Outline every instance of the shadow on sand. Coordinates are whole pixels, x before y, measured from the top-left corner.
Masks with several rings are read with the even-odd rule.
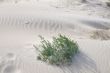
[[[69,66],[64,66],[60,68],[62,69],[64,73],[100,73],[98,69],[97,68],[96,64],[95,64],[94,60],[93,60],[87,56],[87,55],[82,52],[79,52],[73,59],[73,61],[71,65]]]

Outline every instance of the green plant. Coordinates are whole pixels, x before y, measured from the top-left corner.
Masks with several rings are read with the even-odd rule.
[[[46,41],[42,36],[40,36],[41,40],[41,45],[40,45],[42,49],[41,51],[40,49],[40,55],[39,53],[38,59],[42,60],[43,61],[47,62],[51,64],[59,65],[68,64],[72,62],[72,59],[74,55],[78,52],[78,47],[77,43],[76,43],[72,40],[66,37],[67,36],[60,35],[57,37],[53,37],[53,41],[51,42],[50,43],[47,39]]]

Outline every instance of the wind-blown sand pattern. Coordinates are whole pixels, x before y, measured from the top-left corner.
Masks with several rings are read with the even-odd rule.
[[[110,73],[110,57],[109,59],[110,53],[110,41],[108,37],[110,30],[110,19],[92,17],[86,16],[80,16],[67,13],[66,13],[62,11],[55,12],[50,10],[51,11],[46,11],[45,8],[40,11],[39,7],[37,12],[37,8],[32,7],[33,8],[28,11],[27,7],[23,7],[19,5],[11,8],[7,6],[1,6],[0,10],[0,73]],[[60,33],[63,34],[75,40],[79,45],[80,51],[73,59],[71,66],[64,66],[58,67],[50,65],[36,59],[36,58],[38,54],[33,46],[33,44],[37,44],[38,45],[40,41],[37,35],[41,35],[50,40],[51,40],[52,36],[56,36]],[[96,38],[95,39],[91,39],[91,33],[92,35],[94,31],[99,33],[99,35],[95,34]],[[100,40],[96,37],[103,37],[107,39]],[[10,12],[7,11],[11,10],[10,11]]]
[[[3,25],[4,23],[4,27],[6,27],[10,28],[8,27],[18,29],[29,30],[33,30],[42,29],[46,30],[46,29],[50,31],[51,30],[53,29],[54,30],[62,29],[62,23],[56,23],[56,21],[54,20],[47,19],[49,20],[45,19],[36,18],[36,19],[32,17],[24,17],[20,16],[22,17],[1,17],[1,23],[0,24],[2,24]],[[48,25],[49,24],[51,25]]]
[[[55,68],[49,65],[47,65],[44,63],[37,61],[36,60],[36,52],[31,43],[32,42],[29,42],[28,43],[28,39],[30,41],[30,38],[36,42],[37,40],[38,35],[44,33],[43,36],[45,33],[45,36],[52,36],[50,35],[46,35],[52,31],[58,33],[61,31],[63,31],[60,33],[71,35],[69,34],[75,34],[70,37],[79,36],[81,37],[81,35],[77,35],[77,33],[82,33],[82,31],[84,36],[84,34],[88,34],[88,36],[85,36],[87,39],[89,35],[89,34],[85,32],[85,33],[81,30],[85,30],[91,31],[96,30],[96,28],[92,28],[94,27],[88,23],[87,25],[79,23],[82,26],[80,26],[73,22],[74,23],[68,24],[71,22],[66,22],[66,23],[61,20],[53,20],[49,18],[50,19],[34,18],[29,16],[23,16],[19,17],[15,16],[9,17],[11,16],[4,16],[0,17],[0,26],[4,29],[9,31],[3,33],[8,33],[7,36],[9,37],[3,40],[2,41],[4,42],[0,42],[1,44],[5,42],[5,46],[1,45],[1,48],[5,49],[9,48],[9,50],[12,51],[18,55],[19,55],[22,60],[20,60],[21,64],[20,67],[23,72],[20,73],[31,73],[31,72],[36,73],[36,72],[41,73],[45,72],[49,73],[54,72],[56,73],[57,68],[58,70],[58,72],[61,73],[69,73],[67,72],[74,73],[72,72],[78,73],[76,72],[83,73],[81,72],[90,73],[100,73],[109,72],[109,62],[110,60],[106,58],[108,56],[109,58],[109,52],[105,54],[102,52],[104,52],[103,49],[105,50],[109,50],[110,47],[109,46],[106,46],[108,42],[108,45],[109,45],[109,41],[108,41],[103,42],[94,40],[84,40],[76,38],[76,40],[78,39],[79,46],[82,44],[81,51],[83,47],[84,51],[79,53],[75,58],[73,61],[73,65],[72,65],[69,67],[63,67],[59,68],[55,67]],[[0,70],[1,68],[2,73],[16,73],[16,63],[14,66],[12,62],[11,65],[7,65],[7,64],[8,63],[1,62],[0,65],[1,65]],[[98,57],[94,54],[98,52],[99,52],[100,56],[98,60],[97,58]],[[98,45],[90,49],[90,47],[91,45],[95,45],[96,44],[92,44],[95,43]],[[68,34],[68,29],[70,32],[70,28],[71,29],[73,33]],[[107,70],[105,69],[104,72],[99,72],[104,68],[107,68]],[[82,45],[84,44],[89,43],[86,45],[90,44],[89,46]],[[93,49],[97,49],[97,51],[92,52]],[[6,37],[6,35],[4,34],[0,36],[2,36]],[[18,62],[15,60],[13,60],[14,63]],[[6,63],[6,66],[7,67],[3,68],[4,66]],[[74,33],[74,30],[80,32],[76,32]],[[1,51],[5,53],[5,51],[3,50]],[[85,55],[86,52],[89,55]],[[102,43],[106,43],[105,47],[104,44]],[[13,42],[16,42],[14,45]],[[95,25],[100,25],[98,24],[97,24]],[[90,28],[91,26],[91,29],[88,29]],[[100,29],[102,29],[101,26]],[[105,26],[104,30],[106,28]],[[32,67],[32,69],[29,68]],[[18,32],[21,31],[23,32]],[[10,44],[7,43],[9,42]],[[100,46],[102,47],[97,47]],[[102,59],[105,58],[107,59]],[[80,20],[78,21],[80,22]],[[55,35],[54,33],[53,35]],[[25,39],[23,39],[24,37]],[[19,40],[23,40],[21,41]],[[91,43],[92,41],[93,43]],[[105,62],[106,60],[107,62]],[[2,65],[3,63],[4,65]],[[19,73],[21,72],[17,72]],[[88,27],[89,25],[89,28]],[[27,41],[27,44],[26,43]],[[23,45],[24,44],[24,47]],[[9,44],[9,47],[8,46]],[[13,47],[14,46],[16,47]],[[103,54],[100,54],[101,53]],[[10,61],[10,58],[9,59]],[[102,63],[104,64],[101,64]],[[43,69],[45,70],[42,70]],[[24,40],[24,42],[23,41]]]

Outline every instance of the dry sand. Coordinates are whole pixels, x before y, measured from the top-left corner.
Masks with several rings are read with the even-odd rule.
[[[94,17],[87,16],[83,16],[72,14],[69,13],[62,10],[56,9],[46,6],[39,5],[35,5],[31,4],[32,5],[24,4],[6,4],[0,6],[0,73],[110,73],[110,57],[109,59],[110,53],[110,41],[109,39],[105,40],[91,39],[90,37],[92,32],[101,30],[102,32],[104,31],[109,32],[110,26],[110,21],[109,19]],[[60,33],[72,38],[73,39],[78,43],[80,48],[80,52],[73,58],[73,62],[71,66],[67,67],[58,67],[49,65],[41,61],[38,61],[36,58],[38,54],[33,46],[33,44],[39,44],[40,40],[39,41],[38,35],[41,35],[50,40],[51,40],[52,36],[55,36]],[[102,33],[99,34],[98,37],[102,35],[106,35]],[[108,33],[107,36],[109,35]]]

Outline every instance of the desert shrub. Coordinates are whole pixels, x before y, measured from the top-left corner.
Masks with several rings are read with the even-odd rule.
[[[42,47],[39,47],[43,50],[40,50],[40,55],[39,53],[38,59],[42,60],[43,61],[48,62],[50,64],[58,65],[62,65],[67,64],[65,65],[69,64],[68,65],[72,62],[72,59],[74,56],[78,51],[78,47],[77,43],[76,43],[72,40],[68,38],[65,36],[60,35],[57,37],[53,37],[53,41],[51,42],[50,43],[47,39],[46,41],[42,36],[40,36],[41,40],[41,45],[40,46]]]

